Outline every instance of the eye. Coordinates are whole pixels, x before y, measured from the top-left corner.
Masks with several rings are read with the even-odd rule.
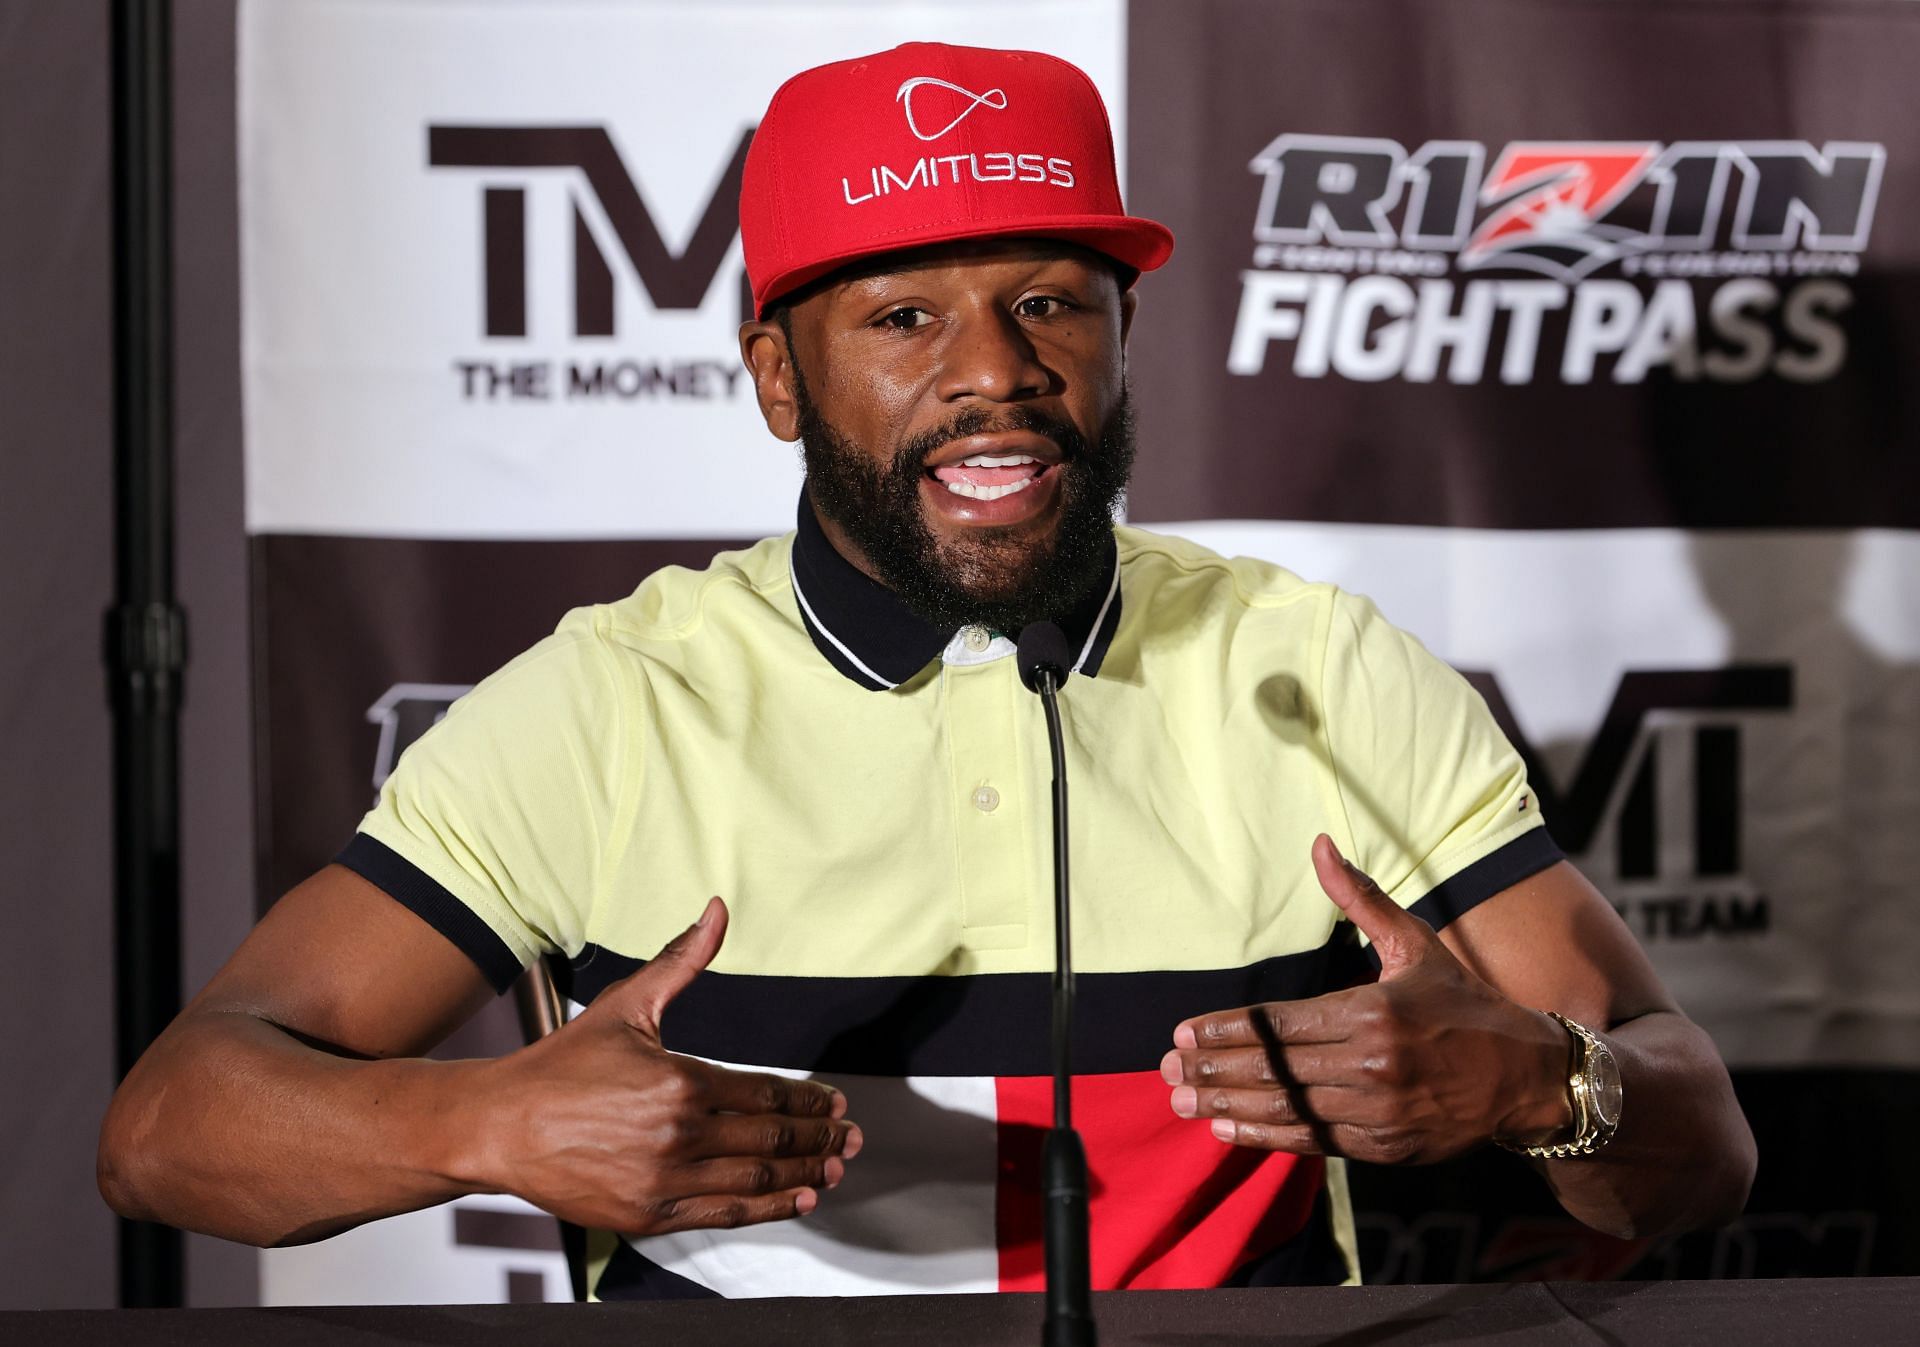
[[[923,309],[912,306],[902,306],[889,311],[878,320],[878,325],[895,330],[902,331],[912,330],[932,321],[932,315]]]
[[[1060,297],[1051,295],[1032,295],[1022,299],[1015,305],[1015,311],[1021,316],[1032,319],[1063,317],[1075,307],[1070,302]]]

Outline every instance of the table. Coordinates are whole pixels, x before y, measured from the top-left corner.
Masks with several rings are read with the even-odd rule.
[[[1920,1277],[1753,1281],[1578,1283],[1099,1293],[1094,1298],[1103,1347],[1230,1347],[1258,1343],[1360,1347],[1479,1342],[1564,1344],[1812,1344],[1868,1347],[1920,1340]],[[0,1343],[177,1347],[321,1347],[407,1344],[413,1347],[520,1347],[546,1343],[577,1347],[659,1347],[677,1342],[709,1347],[748,1347],[792,1343],[820,1347],[904,1343],[916,1347],[984,1347],[1039,1343],[1040,1296],[1002,1295],[668,1302],[589,1306],[546,1305],[0,1312]]]

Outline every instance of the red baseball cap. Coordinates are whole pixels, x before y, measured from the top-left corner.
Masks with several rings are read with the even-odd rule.
[[[1140,272],[1159,268],[1172,253],[1173,237],[1165,225],[1125,214],[1117,181],[1111,132],[1102,98],[1084,71],[1050,54],[911,42],[889,51],[802,71],[777,90],[750,144],[741,180],[740,231],[756,314],[763,317],[771,302],[851,261],[876,254],[972,237],[1025,236],[1064,239],[1101,252]]]

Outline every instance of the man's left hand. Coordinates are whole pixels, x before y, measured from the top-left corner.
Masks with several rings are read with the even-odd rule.
[[[1533,1142],[1571,1122],[1566,1095],[1569,1036],[1550,1016],[1514,1004],[1464,966],[1423,921],[1399,907],[1322,835],[1313,844],[1312,859],[1321,888],[1372,943],[1382,965],[1378,982],[1306,1000],[1271,1003],[1199,1017],[1179,1024],[1161,1072],[1173,1089],[1171,1105],[1180,1116],[1208,1119],[1220,1140],[1253,1148],[1342,1155],[1377,1163],[1428,1163],[1450,1157],[1494,1138]]]

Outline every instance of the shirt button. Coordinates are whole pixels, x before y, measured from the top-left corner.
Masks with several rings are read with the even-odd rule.
[[[964,627],[962,634],[963,643],[967,650],[976,653],[984,652],[992,642],[992,635],[986,628],[976,625]]]
[[[979,811],[990,813],[996,809],[1000,801],[999,792],[993,787],[988,785],[977,788],[972,795],[972,802]]]

